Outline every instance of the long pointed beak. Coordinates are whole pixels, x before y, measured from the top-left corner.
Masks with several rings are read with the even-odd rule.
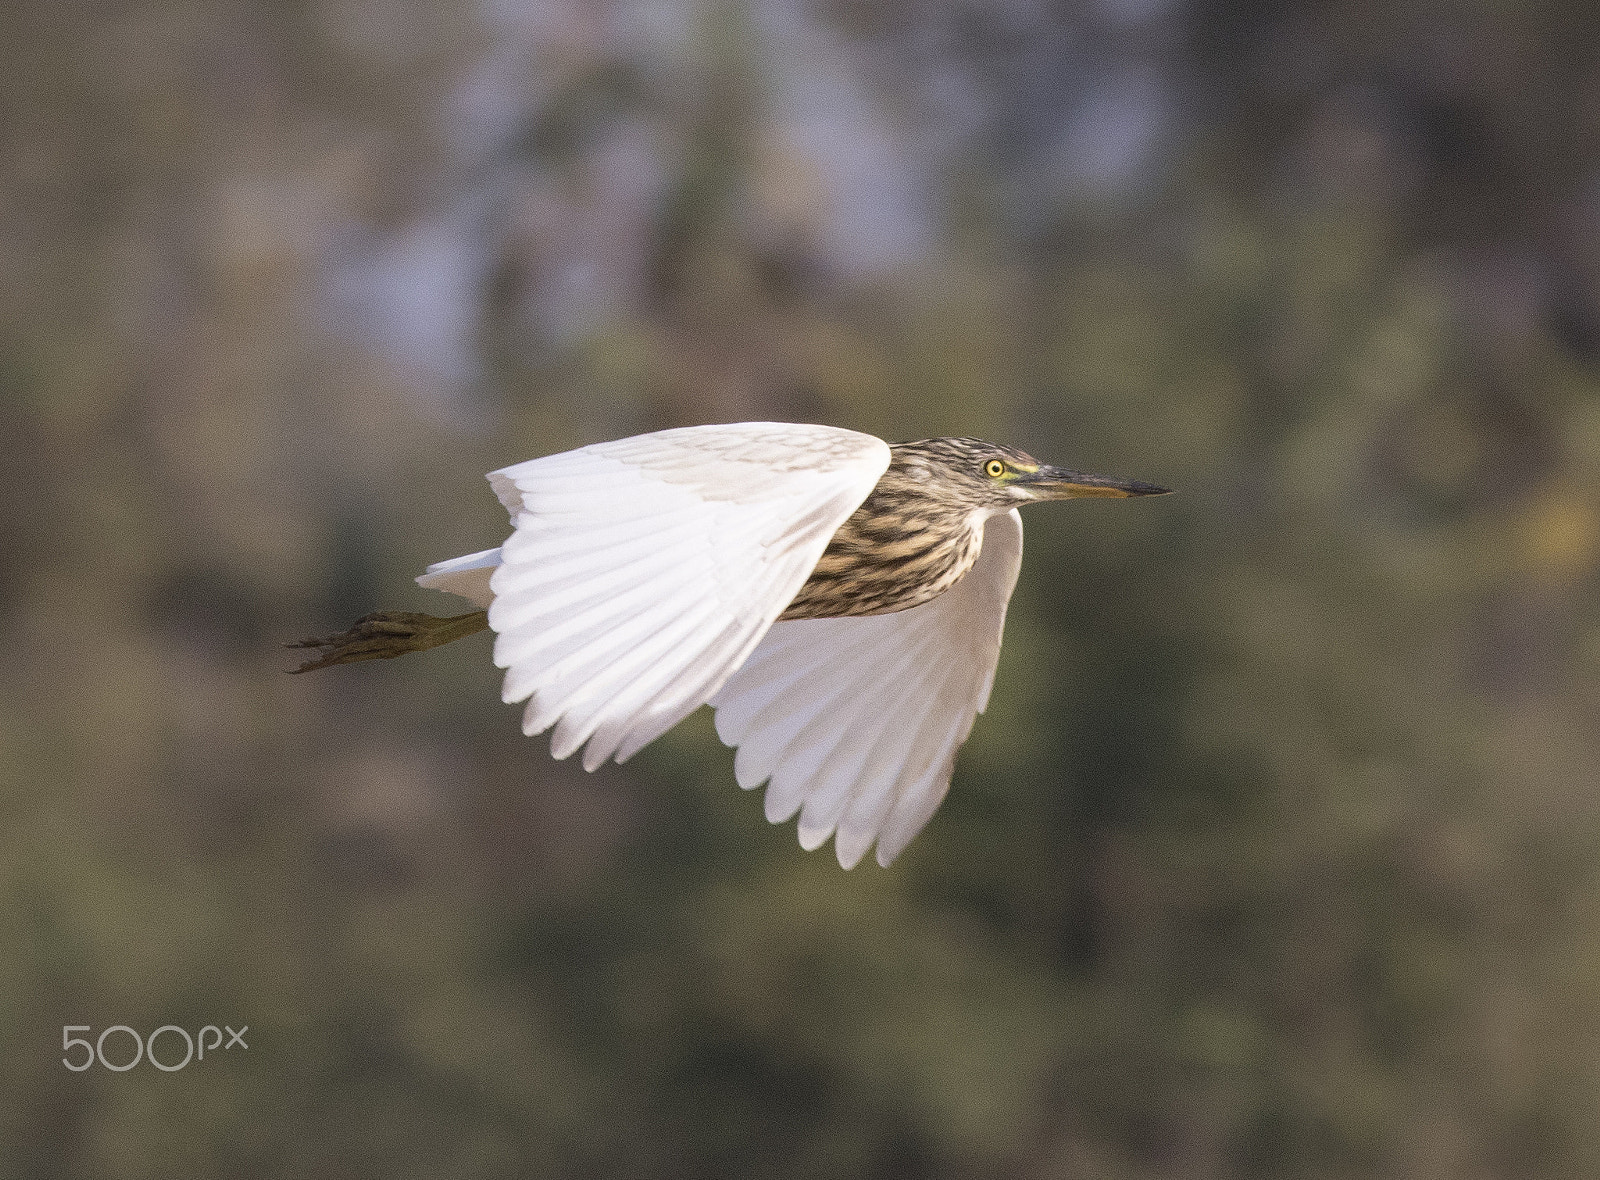
[[[1091,497],[1125,498],[1169,494],[1171,489],[1145,482],[1076,472],[1043,464],[1037,471],[1024,476],[1019,481],[1029,488],[1040,500],[1049,500]]]

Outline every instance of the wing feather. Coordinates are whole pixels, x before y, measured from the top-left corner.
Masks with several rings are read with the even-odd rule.
[[[814,847],[825,841],[860,799],[891,792],[896,778],[909,769],[920,726],[905,723],[907,717],[915,719],[919,703],[924,700],[934,675],[933,660],[921,645],[909,646],[895,670],[898,682],[888,682],[888,675],[877,677],[876,691],[864,698],[857,693],[859,723],[838,743],[814,776],[819,787],[806,797],[800,821],[801,841],[805,843],[809,829]]]
[[[506,670],[502,696],[507,703],[525,702],[522,728],[531,735],[554,726],[552,753],[561,759],[584,747],[589,770],[610,757],[623,761],[707,700],[752,652],[811,572],[831,536],[869,493],[889,463],[889,448],[873,437],[827,427],[762,422],[662,431],[537,459],[490,473],[491,486],[512,517],[515,531],[500,549],[434,565],[419,582],[463,593],[488,606],[490,626],[496,631],[495,663]]]
[[[878,745],[904,721],[909,698],[919,679],[916,665],[920,651],[910,643],[900,650],[884,653],[886,658],[872,662],[869,675],[857,677],[826,711],[813,718],[780,758],[785,776],[806,784],[800,827],[801,843],[809,848],[825,841],[850,801],[852,792],[862,783]]]
[[[989,699],[1007,607],[1020,567],[1023,530],[1015,510],[989,519],[979,559],[970,572],[944,595],[907,611],[872,617],[790,621],[774,624],[746,663],[712,697],[719,737],[739,750],[734,763],[739,784],[747,789],[768,782],[765,813],[776,822],[800,811],[799,840],[807,848],[817,847],[833,834],[840,864],[851,868],[875,841],[879,863],[888,866],[929,819],[947,791],[955,754]]]

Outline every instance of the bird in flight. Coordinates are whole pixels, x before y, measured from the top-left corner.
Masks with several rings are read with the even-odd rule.
[[[925,824],[947,792],[956,753],[988,701],[1023,546],[1019,505],[1041,500],[1159,495],[1167,488],[1050,467],[1017,450],[969,438],[941,438],[891,445],[866,434],[815,424],[740,423],[672,429],[598,444],[509,466],[487,476],[514,526],[502,547],[430,565],[417,583],[469,599],[478,610],[445,618],[407,612],[370,613],[342,634],[290,644],[322,653],[295,671],[407,654],[492,628],[505,703],[524,703],[522,730],[530,736],[554,727],[550,749],[559,760],[582,749],[585,770],[628,758],[704,703],[713,706],[718,737],[736,750],[735,779],[748,790],[767,782],[764,813],[775,824],[799,813],[798,840],[809,851],[833,836],[839,864],[851,869],[875,842],[877,862],[887,867]]]

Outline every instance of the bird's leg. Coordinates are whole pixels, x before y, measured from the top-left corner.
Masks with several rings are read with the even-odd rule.
[[[390,659],[412,652],[430,649],[484,630],[488,625],[487,611],[480,610],[456,616],[443,618],[413,612],[375,612],[362,617],[347,631],[327,637],[309,639],[283,645],[290,648],[309,648],[318,650],[323,654],[291,671],[302,673],[335,665],[377,659]]]

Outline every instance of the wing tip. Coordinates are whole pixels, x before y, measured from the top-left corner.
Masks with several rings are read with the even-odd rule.
[[[847,829],[841,829],[835,832],[835,854],[841,868],[846,871],[850,871],[858,865],[876,838],[876,831],[854,831]]]
[[[797,829],[798,840],[802,848],[808,852],[814,851],[821,847],[832,834],[833,830],[831,826],[825,829],[809,827],[802,821]]]

